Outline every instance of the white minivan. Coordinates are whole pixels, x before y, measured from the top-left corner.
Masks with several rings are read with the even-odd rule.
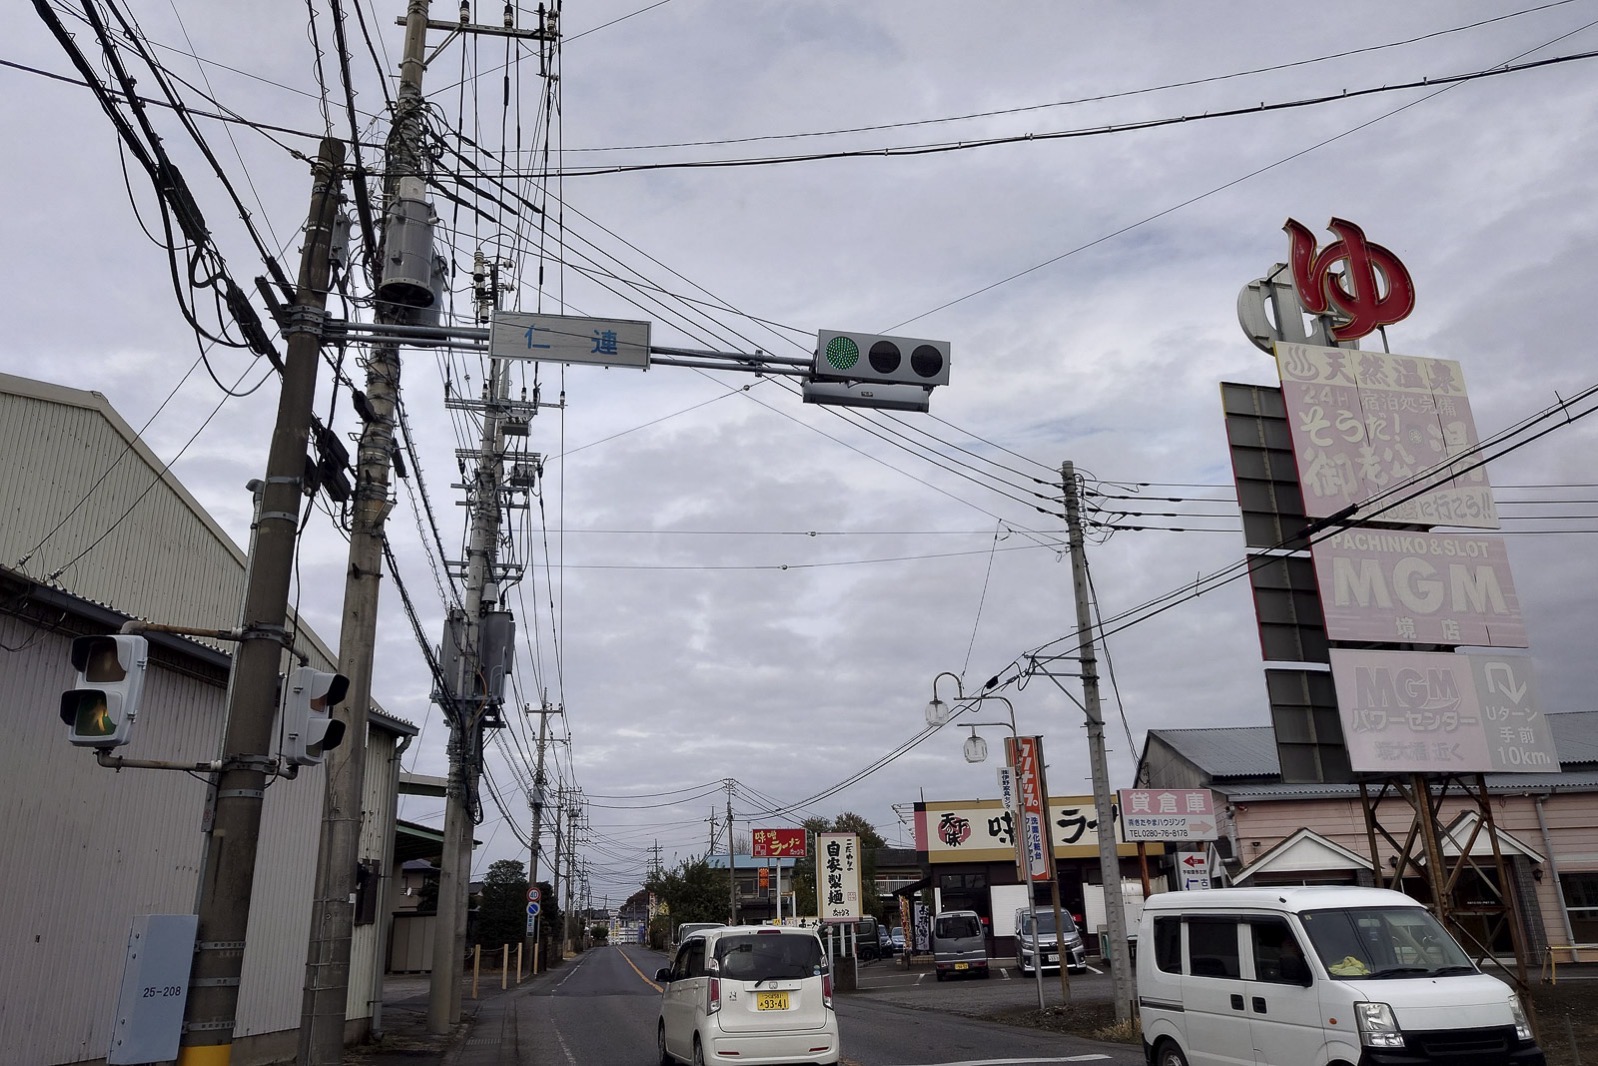
[[[660,1064],[667,1066],[678,1060],[700,1066],[707,1062],[736,1062],[744,1064],[836,1064],[839,1060],[839,1040],[830,969],[820,939],[812,929],[780,926],[729,926],[693,932],[678,944],[670,966],[659,970],[655,978],[662,986],[657,1039]]]
[[[1456,1066],[1545,1066],[1518,998],[1505,983],[1483,973],[1422,904],[1396,891],[1342,886],[1200,890],[1160,893],[1146,899],[1138,931],[1137,976],[1145,1055],[1151,1066],[1397,1066]]]

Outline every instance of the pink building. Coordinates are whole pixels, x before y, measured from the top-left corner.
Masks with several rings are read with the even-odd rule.
[[[1136,787],[1212,789],[1222,836],[1206,848],[1215,885],[1375,884],[1370,843],[1357,784],[1286,784],[1281,777],[1273,731],[1269,726],[1149,731],[1138,769]],[[1562,768],[1560,773],[1486,774],[1485,781],[1514,900],[1531,958],[1539,962],[1598,961],[1598,711],[1548,714]],[[1480,806],[1457,794],[1457,785],[1439,804],[1445,856],[1457,856],[1462,846],[1485,865],[1485,875],[1497,886],[1490,841],[1485,830],[1474,834]],[[1398,860],[1399,845],[1378,837],[1376,852],[1389,877]],[[1480,934],[1499,953],[1512,953],[1506,929],[1493,935],[1491,922],[1483,921]],[[1472,887],[1466,877],[1461,898],[1468,906],[1474,895],[1493,896],[1492,890]],[[1390,820],[1388,800],[1381,805],[1383,823],[1391,826],[1398,815],[1396,803]],[[1423,879],[1412,878],[1405,888],[1424,898]]]

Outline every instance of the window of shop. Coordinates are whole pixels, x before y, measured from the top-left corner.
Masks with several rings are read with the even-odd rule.
[[[1562,873],[1560,878],[1575,940],[1579,943],[1598,943],[1598,871],[1590,872]]]

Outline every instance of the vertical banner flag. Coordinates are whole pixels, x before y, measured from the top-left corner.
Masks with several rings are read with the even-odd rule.
[[[1033,879],[1037,881],[1053,881],[1052,856],[1049,840],[1046,803],[1043,795],[1041,770],[1042,764],[1041,739],[1037,737],[1019,737],[1006,741],[1008,760],[1015,771],[1021,814],[1021,830],[1020,837]]]

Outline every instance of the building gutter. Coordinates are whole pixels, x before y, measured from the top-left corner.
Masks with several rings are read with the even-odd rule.
[[[1579,962],[1579,957],[1574,932],[1564,894],[1556,857],[1545,817],[1543,804],[1550,792],[1534,796],[1534,804],[1548,865],[1553,881],[1560,914],[1572,963]]]

